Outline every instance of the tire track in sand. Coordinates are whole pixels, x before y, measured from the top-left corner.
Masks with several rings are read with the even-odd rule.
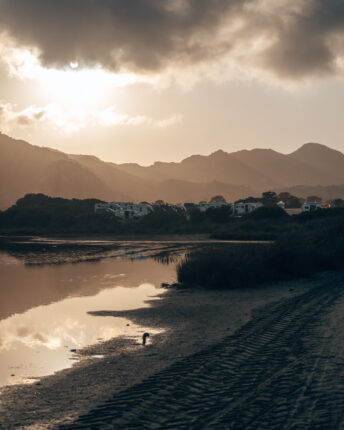
[[[207,429],[243,429],[248,430],[269,429],[336,429],[342,427],[344,422],[344,367],[331,362],[331,353],[335,340],[330,338],[319,339],[318,330],[321,325],[321,316],[328,311],[344,293],[344,288],[337,286],[320,286],[300,295],[267,307],[255,318],[231,336],[226,337],[219,343],[179,361],[136,385],[114,395],[106,402],[71,424],[59,427],[63,429]]]

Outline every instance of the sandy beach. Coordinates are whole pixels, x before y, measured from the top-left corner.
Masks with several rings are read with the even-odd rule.
[[[308,367],[314,365],[314,355],[318,354],[318,331],[329,329],[323,318],[331,318],[332,307],[342,298],[342,279],[332,274],[326,274],[315,279],[233,291],[195,291],[168,289],[161,300],[152,300],[151,306],[131,311],[96,311],[97,316],[122,316],[137,324],[155,329],[158,334],[152,334],[145,348],[133,339],[115,339],[78,351],[78,355],[84,358],[73,367],[42,379],[36,384],[4,388],[2,395],[0,426],[4,428],[127,428],[222,428],[252,428],[243,423],[256,417],[265,417],[266,407],[276,396],[276,384],[284,386],[284,403],[276,406],[284,408],[283,419],[300,419],[297,411],[305,394],[290,402],[290,390],[296,389],[302,378],[311,378],[313,374]],[[264,427],[262,420],[255,428],[282,428],[280,427]],[[311,352],[305,347],[313,342]],[[246,405],[253,403],[248,412]],[[90,359],[91,355],[102,357]],[[337,319],[333,325],[339,324]]]
[[[344,302],[343,279],[326,274],[309,284],[299,285],[298,295],[271,302],[252,314],[252,318],[232,335],[225,332],[228,319],[223,314],[203,322],[198,328],[206,334],[212,333],[213,343],[163,369],[126,390],[115,394],[105,402],[70,425],[60,427],[66,429],[95,428],[151,428],[198,429],[202,428],[231,429],[278,429],[282,428],[305,429],[332,429],[343,428],[343,401],[344,373],[342,364],[343,350],[343,316]],[[198,343],[202,337],[196,334],[194,338]],[[176,342],[183,341],[177,333]],[[238,326],[242,319],[238,311]],[[217,340],[214,330],[220,335]]]

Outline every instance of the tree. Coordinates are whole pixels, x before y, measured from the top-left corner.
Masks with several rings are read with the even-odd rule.
[[[278,200],[285,202],[286,208],[300,208],[302,205],[302,199],[300,199],[297,197],[287,192],[281,192],[278,196]]]
[[[205,213],[205,218],[211,222],[218,223],[226,223],[229,221],[231,214],[231,209],[228,205],[217,208],[209,208]]]
[[[279,199],[284,202],[286,203],[291,196],[292,195],[288,192],[282,192],[278,195],[278,199]]]
[[[217,196],[213,196],[210,200],[210,204],[211,203],[221,202],[226,203],[226,202],[225,198],[221,195],[215,195]]]
[[[318,196],[314,195],[310,195],[312,196],[308,196],[306,200],[308,204],[309,203],[316,203],[320,204],[322,202],[322,198]]]
[[[240,199],[234,202],[237,203],[254,203],[261,202],[263,198],[255,197],[249,196],[251,197],[248,197],[244,199]]]
[[[250,219],[260,220],[267,219],[276,219],[287,218],[288,216],[286,212],[282,209],[279,207],[275,205],[276,206],[263,206],[258,208],[252,212],[248,214],[247,213],[247,218]]]
[[[274,206],[278,202],[278,198],[276,193],[272,191],[268,191],[263,193],[262,194],[262,202],[264,206]]]
[[[185,204],[184,202],[184,206],[188,212],[193,209],[198,207],[197,206],[195,203],[190,202],[186,202]]]
[[[188,208],[188,217],[191,224],[199,224],[205,222],[206,218],[206,212],[201,212],[197,206],[192,207]]]
[[[330,202],[330,206],[336,208],[344,208],[344,200],[339,198],[335,199]]]
[[[164,201],[159,199],[160,200],[156,200],[154,203],[154,205],[161,206],[165,205],[165,202]]]

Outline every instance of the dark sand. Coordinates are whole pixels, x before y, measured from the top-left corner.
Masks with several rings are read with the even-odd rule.
[[[134,386],[112,396],[105,402],[73,423],[62,427],[66,429],[92,428],[139,429],[199,429],[203,428],[216,429],[341,429],[344,425],[344,368],[343,363],[344,341],[344,296],[343,279],[328,274],[313,284],[312,288],[296,296],[266,306],[233,335],[226,336],[220,341],[169,366]]]
[[[64,423],[72,422],[71,428],[231,428],[235,429],[282,428],[341,428],[343,409],[344,368],[341,364],[343,343],[342,335],[344,299],[343,278],[337,275],[325,274],[316,279],[242,290],[221,292],[170,290],[161,301],[153,301],[151,307],[133,311],[96,313],[102,315],[126,316],[136,323],[165,331],[150,337],[150,342],[145,348],[127,339],[113,340],[79,352],[86,358],[72,368],[42,379],[38,385],[10,387],[5,389],[2,395],[0,428],[54,428]],[[104,359],[88,359],[89,354],[102,354]]]

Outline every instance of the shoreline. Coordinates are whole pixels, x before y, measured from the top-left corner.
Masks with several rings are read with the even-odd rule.
[[[85,358],[73,367],[41,379],[38,383],[30,386],[19,386],[3,389],[2,410],[0,425],[41,426],[40,428],[48,428],[69,422],[103,402],[112,394],[128,388],[179,360],[220,341],[225,337],[234,333],[270,304],[300,294],[321,280],[321,276],[319,280],[303,280],[263,286],[256,289],[250,288],[230,291],[184,290],[169,289],[161,295],[161,300],[150,301],[150,307],[127,311],[94,312],[90,309],[91,314],[98,318],[104,316],[124,317],[141,326],[162,330],[159,334],[151,336],[149,344],[144,348],[131,339],[120,338],[94,345],[79,351],[78,356]],[[100,359],[90,358],[91,355],[104,356]]]
[[[172,234],[168,235],[153,235],[149,234],[145,235],[119,236],[103,235],[84,235],[86,236],[78,235],[6,235],[0,234],[0,244],[26,243],[29,239],[31,244],[39,245],[40,244],[44,245],[54,241],[75,243],[81,244],[108,245],[126,242],[151,243],[196,243],[223,244],[230,243],[237,244],[245,243],[270,244],[275,242],[273,240],[227,239],[219,239],[211,238],[210,235],[202,235],[184,234],[178,235]]]

